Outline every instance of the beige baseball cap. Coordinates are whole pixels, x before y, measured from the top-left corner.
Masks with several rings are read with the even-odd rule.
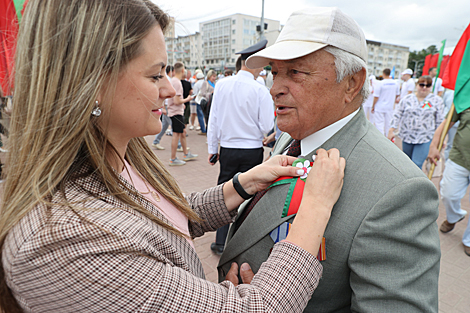
[[[263,67],[269,64],[270,60],[288,60],[302,57],[330,45],[351,53],[359,57],[367,63],[367,47],[365,37],[363,31],[355,21],[336,7],[317,7],[297,11],[292,13],[276,41],[273,45],[262,50],[251,56],[247,59],[246,64],[249,68],[258,68]]]

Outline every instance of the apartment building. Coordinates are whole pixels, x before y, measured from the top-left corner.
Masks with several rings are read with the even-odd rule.
[[[408,67],[409,47],[369,40],[367,40],[368,56],[367,66],[368,68],[368,73],[377,76],[383,75],[382,74],[383,69],[388,68],[392,71],[395,66],[395,78],[400,78],[400,74]]]
[[[260,17],[241,14],[234,14],[227,16],[200,23],[199,28],[202,36],[203,48],[203,56],[205,68],[213,68],[217,70],[225,68],[235,69],[235,64],[238,57],[235,53],[244,49],[256,43],[260,40],[256,27],[260,24]],[[274,43],[280,32],[280,22],[275,20],[265,19],[265,28],[264,33],[269,45]]]

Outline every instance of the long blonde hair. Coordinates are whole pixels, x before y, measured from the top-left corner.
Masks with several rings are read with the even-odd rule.
[[[129,195],[129,190],[122,183],[105,156],[110,151],[118,156],[91,114],[97,97],[105,82],[115,85],[120,72],[127,63],[139,55],[141,39],[158,23],[164,32],[169,20],[168,16],[149,0],[30,0],[21,23],[17,46],[15,82],[15,95],[11,123],[8,158],[6,164],[6,177],[0,214],[0,257],[6,235],[23,217],[40,204],[50,205],[49,201],[56,192],[65,190],[65,182],[73,177],[73,173],[83,161],[89,164],[110,193],[126,205],[133,208],[172,232],[181,235],[179,231],[159,220],[148,212]],[[126,157],[153,187],[187,216],[191,220],[199,221],[198,217],[189,207],[176,183],[142,138],[134,138],[129,142]],[[0,307],[9,311],[20,311],[6,286],[4,274],[0,260]],[[81,210],[67,202],[70,209]],[[104,96],[112,96],[112,87],[110,93]]]

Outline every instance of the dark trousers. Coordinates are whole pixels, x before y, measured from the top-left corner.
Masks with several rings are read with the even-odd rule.
[[[247,149],[225,148],[221,146],[219,155],[220,169],[220,173],[218,179],[218,185],[232,179],[235,174],[239,172],[245,172],[257,165],[263,163],[263,148]],[[225,225],[217,229],[216,236],[216,244],[219,245],[224,246],[227,234],[229,229],[229,225]]]

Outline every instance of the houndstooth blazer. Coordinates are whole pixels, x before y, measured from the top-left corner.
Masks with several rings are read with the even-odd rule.
[[[274,247],[270,257],[250,284],[236,287],[228,281],[217,284],[205,281],[201,263],[196,253],[186,239],[177,236],[151,221],[140,213],[126,207],[106,191],[95,173],[66,184],[65,196],[68,200],[92,209],[74,211],[58,204],[47,208],[40,204],[20,221],[9,233],[4,243],[2,260],[8,286],[25,312],[302,312],[317,285],[323,269],[314,256],[296,246],[285,242]],[[196,237],[230,222],[237,212],[228,212],[224,203],[222,185],[201,192],[188,195],[186,199],[204,221],[200,224],[190,223],[189,227],[191,235]],[[170,224],[157,208],[143,197],[134,196],[152,214]],[[63,196],[58,192],[52,199],[52,203],[59,203]],[[123,183],[132,190],[137,191],[123,179]],[[83,173],[90,169],[84,166]]]

